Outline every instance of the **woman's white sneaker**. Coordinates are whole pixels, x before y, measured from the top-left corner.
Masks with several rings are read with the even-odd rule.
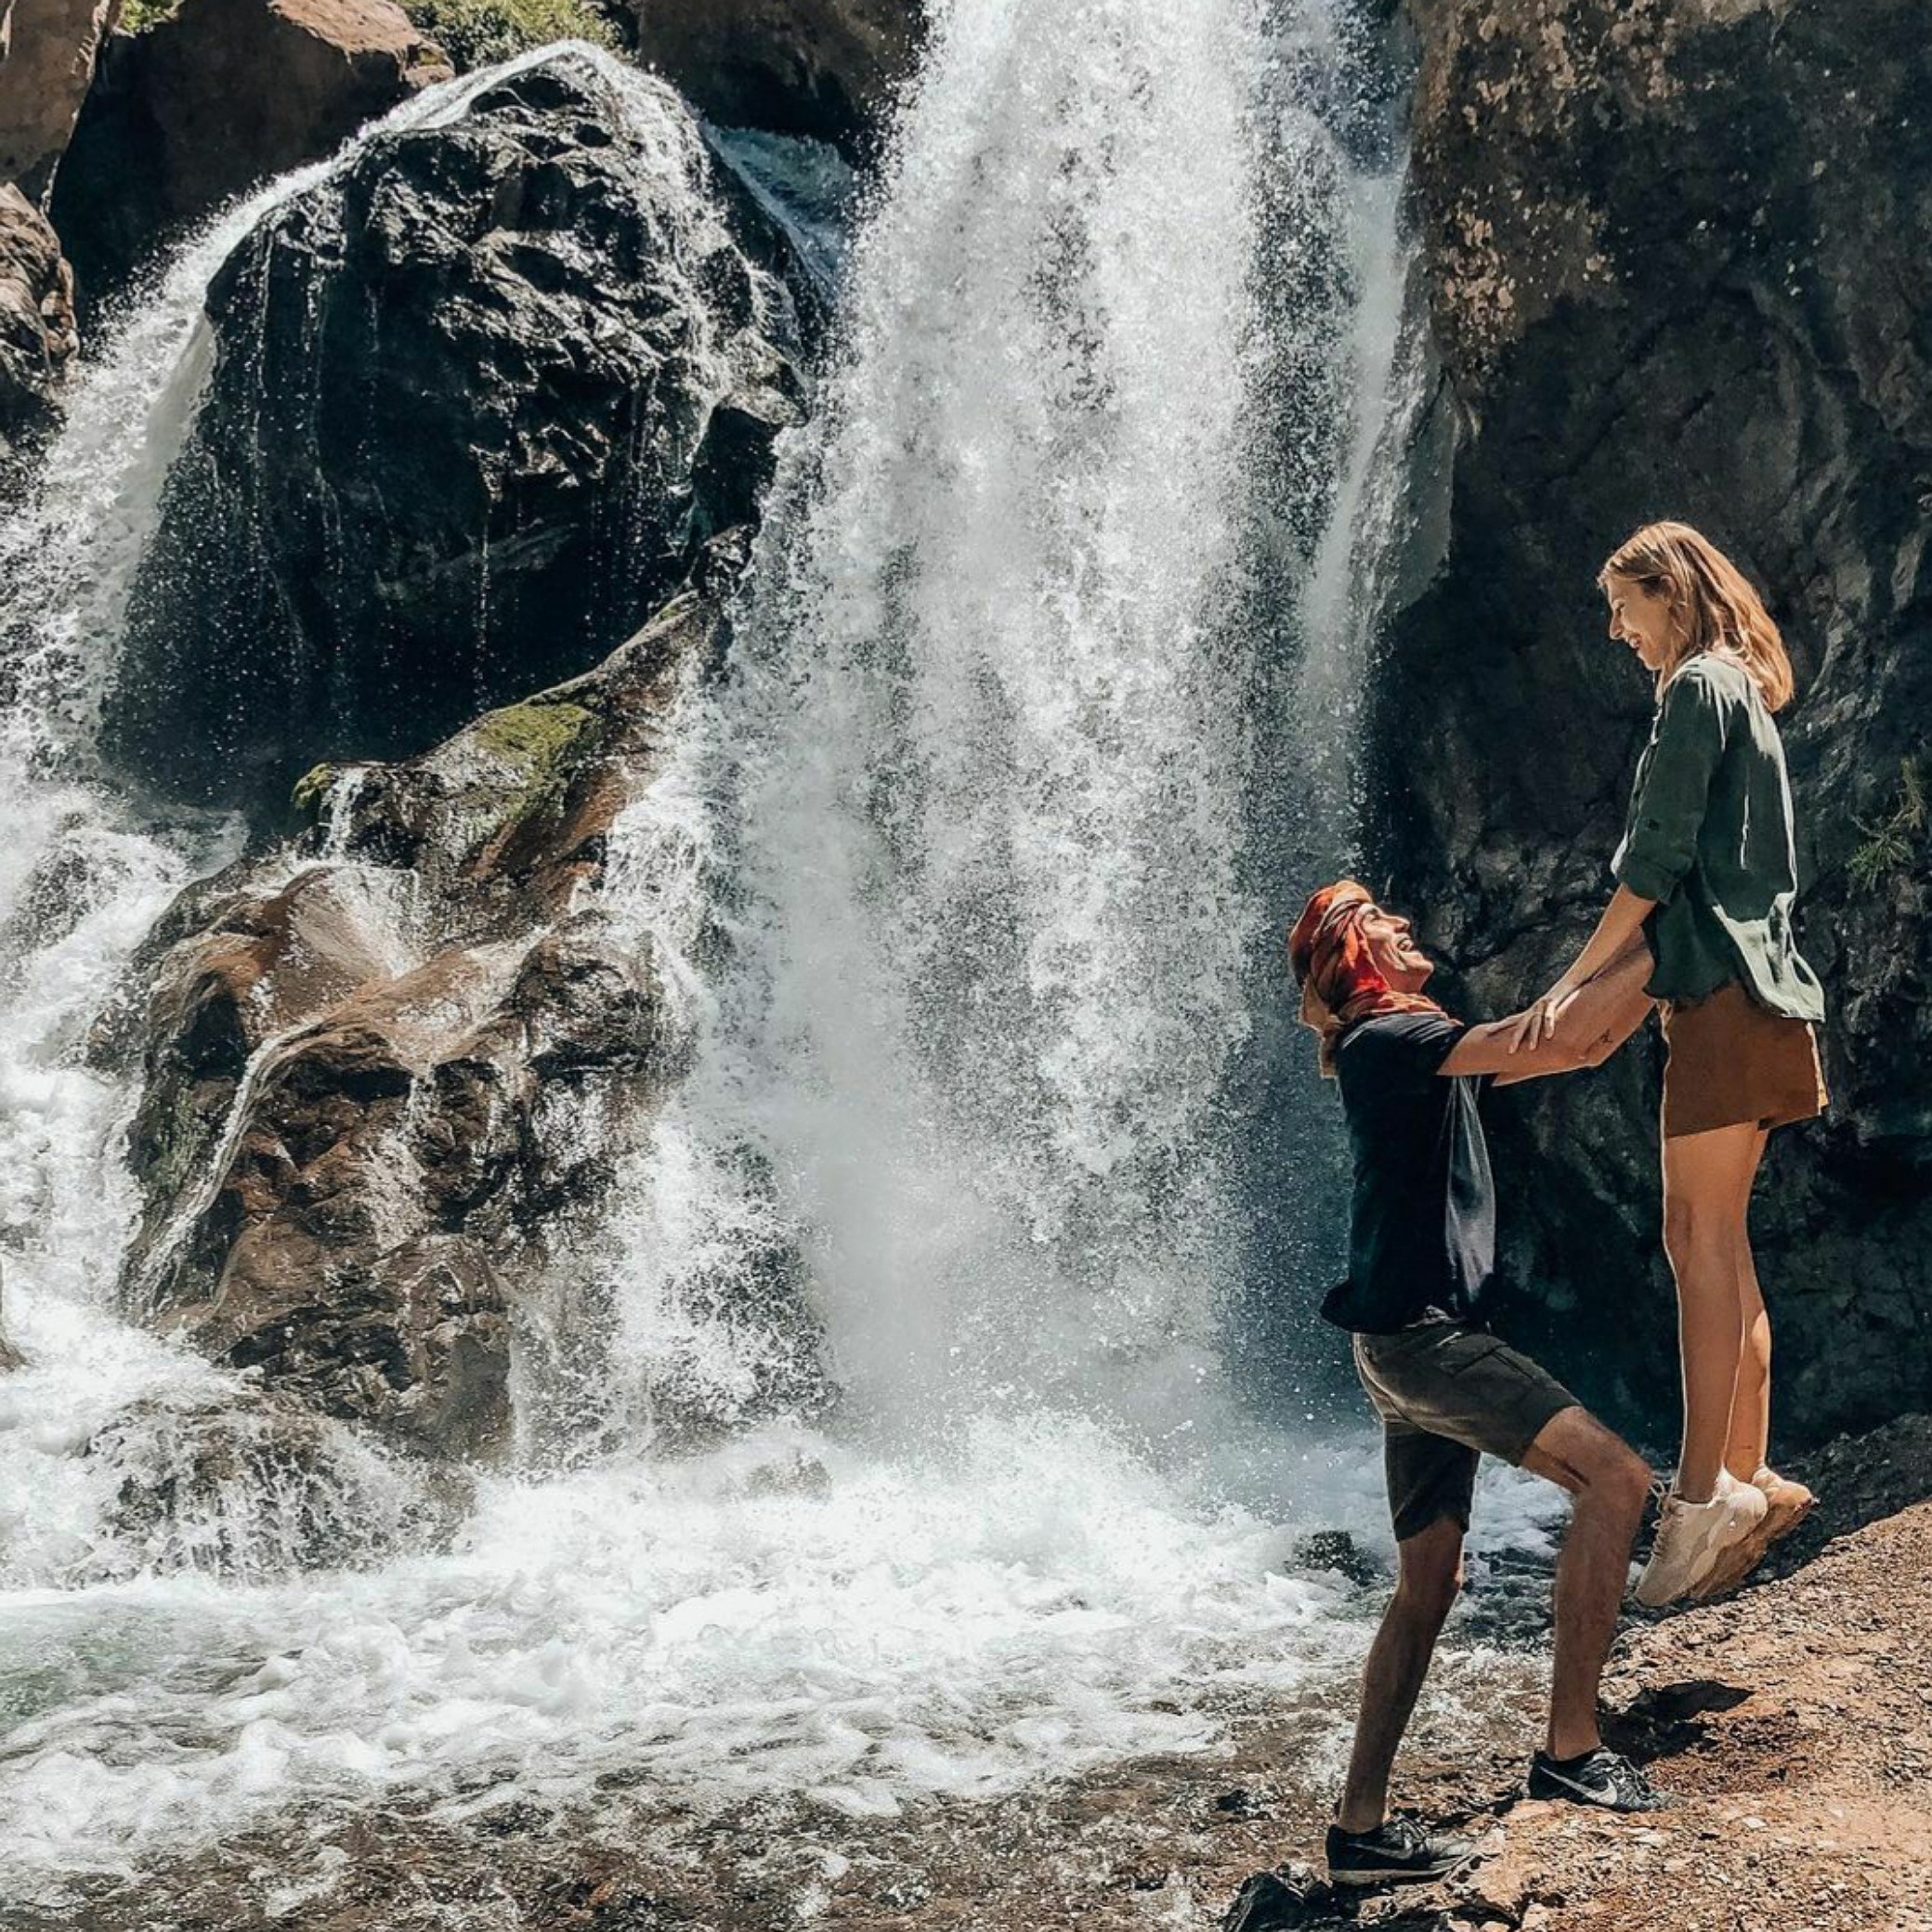
[[[1674,1489],[1664,1495],[1650,1559],[1635,1590],[1637,1600],[1647,1607],[1660,1607],[1688,1594],[1714,1570],[1728,1550],[1755,1531],[1766,1512],[1767,1497],[1756,1485],[1738,1482],[1727,1470],[1720,1470],[1710,1499],[1703,1503],[1688,1503]]]

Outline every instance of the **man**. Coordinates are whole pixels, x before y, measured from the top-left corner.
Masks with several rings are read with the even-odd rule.
[[[1635,1030],[1647,1012],[1648,959],[1638,947],[1580,993],[1562,1038],[1512,1048],[1524,1030],[1508,1023],[1467,1028],[1422,993],[1435,967],[1416,945],[1408,920],[1383,910],[1358,883],[1345,880],[1314,894],[1290,936],[1290,959],[1302,996],[1301,1019],[1320,1035],[1323,1073],[1338,1079],[1354,1163],[1350,1277],[1323,1302],[1324,1316],[1353,1333],[1356,1368],[1385,1429],[1385,1472],[1398,1549],[1398,1585],[1365,1664],[1362,1705],[1346,1786],[1326,1848],[1335,1883],[1363,1885],[1439,1877],[1467,1858],[1469,1846],[1385,1816],[1389,1772],[1462,1576],[1461,1559],[1480,1453],[1489,1453],[1560,1484],[1576,1499],[1556,1573],[1554,1664],[1547,1734],[1529,1770],[1530,1795],[1622,1810],[1651,1809],[1665,1802],[1630,1760],[1602,1746],[1596,1701],[1651,1478],[1644,1462],[1547,1372],[1487,1331],[1482,1308],[1494,1264],[1495,1198],[1478,1102],[1485,1087],[1597,1064]]]

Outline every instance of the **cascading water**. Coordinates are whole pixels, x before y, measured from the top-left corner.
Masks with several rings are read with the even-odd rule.
[[[15,970],[3,1013],[11,1315],[34,1365],[1,1384],[7,1660],[17,1665],[0,1786],[9,1895],[59,1903],[66,1878],[202,1842],[264,1813],[410,1792],[460,1820],[485,1793],[581,1803],[616,1769],[698,1805],[764,1791],[860,1815],[1214,1739],[1222,1711],[1300,1692],[1355,1651],[1337,1581],[1284,1573],[1296,1523],[1342,1521],[1380,1535],[1375,1469],[1356,1442],[1312,1445],[1244,1421],[1221,1363],[1251,1253],[1257,1005],[1289,881],[1267,876],[1308,749],[1290,696],[1325,572],[1359,570],[1347,537],[1375,463],[1388,362],[1360,357],[1365,302],[1395,303],[1401,279],[1358,277],[1364,213],[1393,236],[1394,191],[1355,192],[1363,169],[1326,117],[1339,26],[1323,4],[964,1],[938,12],[924,79],[847,270],[843,332],[815,421],[789,448],[722,688],[691,697],[681,752],[613,836],[604,907],[656,951],[695,1069],[634,1153],[607,1247],[614,1331],[594,1400],[523,1377],[522,1465],[484,1477],[460,1547],[351,1572],[287,1575],[232,1560],[250,1526],[223,1519],[203,1538],[227,1569],[103,1559],[100,1526],[128,1464],[76,1452],[137,1397],[242,1401],[227,1379],[115,1318],[110,1289],[132,1205],[112,1142],[132,1097],[83,1066],[76,1041],[167,894],[229,849],[224,826],[139,826],[90,771],[84,730],[46,726],[50,688],[90,689],[195,389],[198,293],[247,224],[301,183],[281,183],[192,249],[84,391],[50,466],[52,507],[0,540],[14,561],[43,552],[50,625],[7,718],[6,903],[71,875],[77,919]],[[555,1461],[573,1429],[603,1453]],[[407,111],[460,112],[462,87]]]
[[[693,748],[724,807],[741,965],[708,1042],[713,1054],[640,1176],[639,1197],[698,1181],[730,1190],[747,1141],[788,1171],[834,1355],[833,1379],[865,1416],[932,1415],[940,1381],[1103,1400],[1087,1354],[1206,1362],[1217,1272],[1235,1257],[1212,1114],[1227,1060],[1245,1036],[1240,959],[1257,915],[1234,877],[1247,757],[1244,646],[1217,619],[1234,560],[1248,359],[1253,354],[1252,26],[1229,8],[1153,32],[1134,18],[1030,17],[992,6],[956,13],[906,128],[900,176],[859,249],[842,364],[779,490],[729,687]],[[630,1263],[646,1276],[693,1258],[676,1207],[637,1230]],[[659,1328],[634,1338],[646,1372],[665,1362]],[[1234,164],[1176,168],[1189,143]],[[688,1304],[689,1293],[659,1283],[653,1306]]]
[[[1295,595],[1326,520],[1350,512],[1377,437],[1351,423],[1353,215],[1394,225],[1394,190],[1351,199],[1348,160],[1311,100],[1341,64],[1336,17],[1227,6],[1163,20],[1123,7],[1042,13],[995,5],[955,10],[904,129],[898,177],[860,245],[840,364],[777,488],[727,690],[705,712],[669,790],[712,795],[737,961],[700,1066],[628,1187],[635,1372],[683,1400],[730,1406],[754,1393],[760,1282],[730,1260],[784,1195],[829,1333],[832,1381],[868,1425],[951,1426],[964,1406],[1063,1404],[1168,1433],[1204,1422],[1220,1324],[1248,1260],[1233,1066],[1253,1039],[1257,955],[1292,881],[1259,879],[1251,861],[1256,790],[1312,791],[1326,719],[1257,702],[1299,644],[1292,611],[1255,620],[1255,500],[1272,507],[1277,586]]]

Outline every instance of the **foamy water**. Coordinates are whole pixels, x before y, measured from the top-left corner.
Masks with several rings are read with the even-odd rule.
[[[14,1884],[44,1896],[59,1873],[114,1868],[302,1803],[415,1793],[457,1818],[518,1795],[544,1805],[582,1801],[601,1771],[642,1771],[663,1797],[712,1806],[762,1792],[796,1791],[838,1812],[884,1816],[922,1796],[992,1797],[1032,1778],[1150,1752],[1211,1748],[1228,1708],[1255,1708],[1352,1672],[1365,1635],[1342,1578],[1285,1568],[1300,1529],[1351,1520],[1377,1540],[1377,1466],[1362,1442],[1283,1459],[1307,1518],[1260,1514],[1231,1500],[1208,1507],[1082,1420],[968,1425],[951,1455],[900,1463],[856,1453],[797,1428],[775,1428],[692,1464],[608,1468],[561,1482],[488,1482],[461,1555],[251,1590],[184,1575],[85,1592],[16,1592],[0,1630],[13,1728],[0,1767],[0,1831]],[[1542,1489],[1506,1480],[1486,1488],[1478,1545],[1535,1546],[1547,1533]]]

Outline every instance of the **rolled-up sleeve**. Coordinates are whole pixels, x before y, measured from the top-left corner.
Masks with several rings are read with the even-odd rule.
[[[1725,748],[1725,714],[1720,696],[1694,669],[1677,675],[1666,688],[1648,756],[1633,794],[1626,835],[1614,862],[1615,877],[1638,897],[1659,902],[1669,899],[1694,860],[1711,784]]]

